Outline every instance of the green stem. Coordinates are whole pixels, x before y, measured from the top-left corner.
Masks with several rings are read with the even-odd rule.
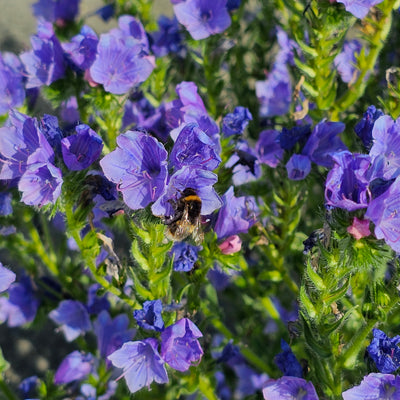
[[[18,398],[5,382],[3,378],[0,378],[0,393],[4,394],[4,399],[9,400],[18,400]],[[2,399],[3,397],[3,396],[0,396]]]
[[[43,262],[51,272],[54,276],[59,276],[59,272],[58,267],[56,262],[54,261],[55,257],[51,257],[49,253],[49,250],[45,248],[39,234],[31,221],[24,221],[30,225],[28,225],[29,233],[32,240],[32,246],[35,250],[36,254]]]

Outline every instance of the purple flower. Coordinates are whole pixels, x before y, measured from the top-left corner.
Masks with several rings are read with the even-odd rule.
[[[356,56],[360,53],[362,46],[358,40],[354,39],[344,43],[343,47],[342,52],[337,55],[334,60],[334,64],[343,82],[351,84],[354,83],[357,78],[358,74],[358,70],[356,67]]]
[[[318,396],[312,383],[300,378],[288,376],[285,376],[277,380],[269,380],[263,390],[264,400],[290,400],[294,399],[311,400],[318,400]]]
[[[25,97],[25,90],[23,80],[23,68],[21,63],[17,56],[11,53],[4,52],[6,53],[0,53],[0,115],[5,114],[11,107],[18,107],[23,104]]]
[[[97,341],[99,352],[101,357],[105,358],[118,349],[126,342],[132,339],[136,332],[136,329],[128,329],[129,325],[129,319],[127,315],[121,314],[112,319],[107,311],[103,310],[98,316],[96,321],[93,324],[94,331],[97,337]]]
[[[87,377],[93,370],[94,359],[91,353],[85,354],[79,351],[75,351],[66,356],[58,368],[55,374],[54,379],[54,384],[64,384],[69,383],[76,380],[81,380]]]
[[[356,17],[361,19],[365,17],[368,13],[370,8],[382,2],[384,0],[337,0],[337,2],[344,4],[346,11],[350,12],[352,14]]]
[[[400,174],[400,118],[395,121],[389,116],[385,115],[377,119],[374,124],[372,131],[373,140],[373,144],[370,150],[370,154],[373,166],[373,177],[388,180],[395,178]]]
[[[396,371],[400,366],[400,349],[398,345],[400,342],[400,336],[398,335],[392,338],[390,338],[382,331],[378,329],[373,329],[373,338],[370,344],[367,348],[368,353],[375,363],[379,371],[383,373],[392,373]]]
[[[152,44],[151,48],[154,54],[158,57],[162,57],[170,53],[179,53],[184,47],[182,41],[182,37],[179,31],[179,27],[177,19],[175,17],[171,19],[163,15],[158,19],[159,31],[152,33],[153,44]]]
[[[290,347],[285,340],[281,339],[281,343],[282,353],[279,353],[274,359],[274,361],[278,367],[285,376],[291,376],[295,377],[302,378],[303,374],[302,368],[296,357],[292,351]]]
[[[364,377],[360,385],[354,387],[343,392],[342,395],[344,400],[362,400],[366,399],[371,400],[394,400],[400,398],[400,376],[391,375],[391,374],[371,373]]]
[[[234,108],[234,112],[228,114],[223,118],[222,125],[222,130],[225,136],[229,137],[229,136],[242,134],[244,130],[247,126],[249,122],[253,119],[251,114],[249,110],[244,107],[239,106]]]
[[[139,310],[134,310],[133,315],[139,326],[145,329],[152,330],[160,332],[164,330],[164,322],[162,318],[162,303],[160,299],[156,299],[158,300],[145,301],[143,305],[143,309]]]
[[[63,49],[75,65],[82,70],[85,70],[91,67],[96,57],[98,41],[98,38],[96,34],[93,29],[88,26],[84,25],[81,29],[80,33],[72,38],[70,42],[62,44]]]
[[[377,239],[384,239],[387,244],[396,252],[400,253],[400,215],[398,211],[400,206],[399,200],[400,198],[400,178],[398,177],[389,188],[384,193],[372,200],[368,206],[365,217],[370,219],[375,225],[375,230],[374,232]]]
[[[0,261],[0,292],[2,292],[6,291],[15,280],[16,277],[15,273],[4,267],[2,263]]]
[[[369,184],[368,170],[370,166],[370,159],[368,155],[360,154],[353,154],[347,151],[343,151],[332,156],[335,163],[334,167],[328,174],[325,186],[325,198],[328,205],[345,209],[349,211],[365,208],[368,206],[369,196],[368,184]]]
[[[192,37],[196,40],[204,39],[212,35],[220,33],[226,30],[231,25],[231,19],[226,7],[227,0],[187,0],[173,5],[175,16],[181,24],[188,30]]]
[[[54,310],[49,313],[49,317],[56,323],[61,325],[59,329],[63,331],[67,341],[72,341],[85,332],[91,329],[91,325],[89,315],[85,307],[81,302],[72,300],[65,300],[59,303],[58,308]]]
[[[110,180],[118,185],[118,188],[122,193],[125,202],[131,209],[138,209],[146,207],[149,203],[156,200],[163,192],[167,176],[167,153],[162,144],[152,137],[142,132],[134,131],[129,131],[117,137],[117,149],[105,156],[100,162],[102,168],[106,177]]]
[[[305,125],[303,126],[295,126],[292,128],[288,129],[284,127],[278,138],[281,147],[286,150],[290,150],[297,144],[295,143],[301,142],[308,137],[311,133],[310,125]]]
[[[62,22],[69,21],[73,21],[78,14],[79,10],[79,4],[80,0],[38,0],[33,6],[34,15],[37,17],[41,17],[50,22],[56,22],[60,23],[60,19]]]
[[[15,110],[10,110],[9,117],[9,122],[8,126],[0,128],[0,163],[1,167],[0,178],[9,180],[21,177],[26,170],[28,165],[38,161],[37,160],[53,162],[54,157],[54,153],[43,134],[40,130],[36,119],[23,114]]]
[[[114,29],[110,33],[101,35],[97,48],[97,55],[96,59],[90,68],[90,76],[95,82],[103,84],[105,90],[114,94],[123,94],[127,92],[136,85],[145,81],[151,73],[154,67],[154,57],[148,55],[148,41],[143,27],[140,21],[130,16],[123,16],[118,19],[119,25],[119,29]]]
[[[157,216],[165,216],[172,215],[174,211],[171,205],[170,199],[175,201],[179,198],[181,193],[187,188],[193,188],[202,201],[201,211],[201,215],[208,215],[222,206],[222,202],[220,198],[213,187],[218,178],[217,175],[210,171],[201,169],[187,167],[183,167],[170,177],[168,185],[165,189],[164,192],[152,206],[152,213]]]
[[[232,168],[233,178],[232,177],[233,182],[236,186],[253,181],[259,178],[261,175],[260,163],[256,151],[250,147],[248,143],[244,140],[239,140],[234,153],[229,159],[225,165],[228,168]]]
[[[260,162],[274,168],[278,165],[281,160],[283,156],[284,152],[279,142],[279,132],[275,130],[265,130],[260,133],[259,138],[256,144],[255,149],[258,155],[258,158]]]
[[[70,170],[75,171],[82,170],[88,168],[93,162],[97,160],[101,153],[103,147],[103,143],[101,137],[87,125],[83,124],[76,126],[76,134],[64,138],[61,142],[61,146],[63,158],[66,165]]]
[[[31,279],[27,276],[23,276],[18,283],[12,283],[8,290],[9,298],[1,297],[0,300],[0,321],[5,322],[7,319],[7,325],[10,327],[15,327],[23,325],[34,320],[40,302],[36,298],[32,286]]]
[[[219,239],[241,233],[247,233],[249,229],[253,226],[257,219],[257,215],[259,211],[257,206],[253,197],[250,196],[234,197],[234,189],[232,185],[222,197],[223,205],[218,214],[217,220],[215,224],[214,229]]]
[[[158,344],[157,340],[153,338],[149,338],[141,341],[129,342],[124,343],[122,347],[107,357],[117,368],[123,368],[124,372],[120,377],[124,376],[130,392],[133,393],[141,389],[146,385],[150,390],[150,385],[154,380],[158,383],[168,383],[168,378],[164,362],[157,350]]]
[[[174,245],[171,251],[174,257],[173,267],[174,271],[185,272],[191,271],[198,258],[199,247],[190,244],[185,242],[178,242],[174,244]]]
[[[331,122],[323,120],[315,126],[306,144],[303,149],[302,154],[307,155],[310,159],[312,161],[318,165],[323,166],[328,168],[332,168],[334,164],[332,157],[332,154],[348,149],[346,147],[338,136],[345,128],[345,124],[338,122]]]
[[[265,81],[257,81],[255,85],[256,95],[259,101],[260,105],[259,113],[261,117],[268,118],[283,115],[289,112],[292,96],[292,92],[289,72],[287,66],[283,63],[275,63],[270,73]]]
[[[356,133],[361,139],[365,147],[369,149],[372,144],[373,139],[372,135],[372,131],[375,121],[380,117],[384,115],[381,109],[377,109],[374,105],[370,105],[364,114],[362,120],[358,122],[354,129]]]
[[[298,154],[293,154],[286,165],[286,167],[289,179],[294,180],[301,180],[305,179],[311,170],[311,163],[310,159],[306,156]]]
[[[115,4],[111,3],[112,4],[108,4],[98,9],[95,13],[95,14],[99,16],[106,22],[115,14]]]
[[[53,82],[63,77],[65,72],[63,51],[60,43],[54,33],[51,22],[40,21],[38,27],[38,34],[31,37],[32,50],[24,53],[20,57],[24,65],[27,77],[26,89],[38,87],[44,85],[49,85]]]
[[[170,162],[177,170],[185,166],[200,168],[209,170],[213,170],[217,168],[221,161],[219,154],[215,150],[214,143],[211,138],[204,133],[199,127],[197,123],[189,123],[181,126],[179,134],[176,140],[169,157]]]
[[[167,327],[161,334],[161,354],[166,363],[168,363],[170,367],[182,372],[187,371],[193,363],[199,364],[203,354],[203,351],[197,338],[204,336],[193,322],[186,318],[184,318]]]
[[[54,203],[61,194],[61,187],[63,182],[61,170],[48,162],[46,163],[37,163],[29,165],[28,168],[20,179],[18,184],[18,188],[22,193],[21,201],[29,205],[36,205],[40,207],[50,203]]]

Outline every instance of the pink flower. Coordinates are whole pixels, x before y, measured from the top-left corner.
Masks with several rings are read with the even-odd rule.
[[[223,254],[227,255],[235,253],[241,250],[242,241],[238,235],[232,235],[225,239],[219,246],[220,249],[222,253]]]
[[[347,228],[347,232],[348,232],[357,240],[361,239],[361,238],[369,236],[371,232],[369,228],[370,221],[368,220],[361,220],[356,217],[355,217],[353,221],[352,225]]]

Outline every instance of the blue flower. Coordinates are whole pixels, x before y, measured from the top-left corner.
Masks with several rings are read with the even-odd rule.
[[[345,128],[345,124],[338,122],[332,122],[323,120],[315,126],[302,151],[302,155],[307,155],[310,159],[312,161],[318,165],[323,166],[328,168],[332,168],[334,164],[332,157],[332,154],[342,151],[347,150],[347,148],[338,136]]]
[[[370,156],[357,153],[353,154],[348,151],[343,151],[332,156],[335,163],[334,168],[328,174],[325,186],[325,195],[326,203],[331,206],[338,207],[351,211],[368,207],[368,201],[369,203],[368,192],[369,177],[368,175],[370,164]]]
[[[373,329],[373,338],[370,344],[367,348],[367,350],[370,356],[374,361],[379,371],[383,373],[392,373],[396,371],[400,366],[400,349],[398,345],[400,342],[400,336],[398,335],[392,338],[390,338],[382,331],[378,329]]]
[[[97,293],[101,286],[98,284],[93,284],[89,286],[88,291],[88,295],[87,304],[86,306],[89,313],[90,314],[100,314],[103,310],[108,311],[110,307],[110,303],[107,298],[107,292],[106,294],[102,296],[98,296]]]
[[[76,134],[63,138],[61,142],[61,146],[63,158],[66,165],[70,170],[76,171],[88,168],[93,162],[97,160],[101,153],[103,146],[102,138],[88,126],[84,124],[82,124],[75,127]]]
[[[10,327],[15,327],[23,325],[34,320],[40,302],[37,299],[33,290],[31,279],[27,276],[23,276],[18,283],[12,283],[8,290],[9,298],[1,297],[0,300],[0,321],[5,322],[7,319],[7,325]]]
[[[10,215],[13,213],[12,202],[12,197],[11,193],[5,192],[0,192],[0,216],[5,216]]]
[[[9,180],[21,177],[27,169],[28,165],[40,161],[45,162],[54,160],[54,153],[42,132],[40,131],[37,120],[21,113],[15,110],[10,110],[9,117],[9,123],[7,126],[0,128],[0,164],[1,166],[0,179]]]
[[[370,154],[373,166],[373,177],[388,180],[395,178],[400,175],[400,119],[395,121],[389,116],[385,115],[378,118],[375,122],[372,130],[373,144],[369,153]]]
[[[109,355],[108,358],[116,368],[123,368],[123,373],[122,375],[125,379],[131,394],[147,386],[150,390],[150,384],[154,381],[158,383],[168,383],[168,378],[164,362],[157,350],[158,344],[157,340],[153,338],[149,338],[141,341],[129,342],[124,343],[122,348]]]
[[[110,33],[101,35],[97,48],[97,55],[96,59],[90,68],[90,76],[95,82],[103,84],[105,90],[114,94],[123,94],[127,92],[136,85],[145,81],[151,73],[154,67],[154,57],[148,55],[149,51],[149,47],[146,33],[140,21],[130,16],[123,16],[118,19],[119,28],[113,29]]]
[[[190,244],[185,242],[178,242],[174,244],[174,245],[171,251],[173,253],[174,257],[173,267],[174,271],[185,272],[191,271],[193,267],[198,258],[199,247]]]
[[[85,354],[79,351],[75,351],[66,356],[58,368],[55,374],[54,379],[54,384],[64,384],[69,383],[76,380],[81,380],[85,378],[93,371],[94,367],[94,358],[91,353]]]
[[[184,318],[167,327],[161,334],[161,354],[166,363],[173,368],[182,372],[187,371],[193,363],[199,364],[203,354],[203,351],[197,338],[204,336],[193,322],[186,318]]]
[[[179,31],[179,27],[177,19],[175,17],[171,19],[163,15],[158,19],[159,31],[151,34],[153,41],[151,48],[154,54],[158,57],[162,57],[170,53],[179,53],[184,47],[182,40],[182,37]]]
[[[2,292],[6,291],[15,280],[16,276],[15,273],[8,269],[4,267],[2,263],[0,261],[0,292]]]
[[[384,400],[382,399],[394,400],[400,398],[400,376],[391,375],[391,374],[371,373],[364,377],[361,384],[345,391],[342,394],[344,400],[360,400],[364,399],[373,400]]]
[[[227,0],[187,0],[173,5],[175,15],[179,22],[188,30],[192,37],[196,40],[204,39],[212,35],[223,32],[225,30],[231,25],[231,19],[226,7]]]
[[[33,397],[39,382],[39,378],[38,377],[34,375],[24,379],[18,386],[18,388],[22,393],[25,399]]]
[[[289,179],[294,180],[301,180],[305,179],[311,170],[311,162],[308,156],[297,154],[293,154],[286,165],[286,167]]]
[[[281,147],[286,150],[290,150],[297,144],[295,143],[301,142],[307,138],[311,133],[310,125],[304,125],[302,126],[295,126],[292,128],[288,129],[284,127],[278,138]]]
[[[337,2],[344,4],[346,11],[350,12],[352,14],[356,17],[361,19],[365,17],[368,13],[370,8],[382,2],[384,0],[337,0]]]
[[[69,43],[63,43],[62,46],[64,50],[68,56],[75,66],[82,70],[86,70],[91,67],[96,57],[97,52],[98,38],[96,34],[93,29],[88,26],[84,25],[81,29],[80,33],[72,38]]]
[[[369,149],[371,147],[373,139],[372,135],[372,131],[375,121],[380,117],[384,115],[383,110],[377,109],[374,105],[370,105],[364,114],[362,119],[354,128],[354,130],[361,139],[365,147],[365,148]]]
[[[78,301],[70,300],[65,300],[59,303],[58,308],[54,310],[49,313],[49,317],[56,323],[61,325],[59,329],[63,331],[67,341],[71,341],[77,338],[78,336],[91,329],[91,325],[89,315],[84,305]]]
[[[274,361],[278,367],[285,376],[291,376],[295,377],[302,378],[303,374],[302,368],[296,357],[292,351],[290,347],[285,340],[281,339],[281,347],[283,352],[278,354],[274,359]]]
[[[158,199],[163,192],[168,173],[166,160],[168,155],[162,144],[152,137],[142,132],[134,131],[127,131],[126,133],[118,136],[117,141],[118,146],[115,150],[104,157],[100,162],[102,168],[106,177],[113,182],[117,184],[117,188],[121,191],[125,202],[130,208],[135,209],[145,208],[149,203]]]
[[[277,380],[270,379],[263,389],[264,400],[290,400],[294,399],[309,400],[318,400],[318,396],[312,383],[300,378],[288,376],[285,376]]]
[[[241,233],[247,233],[249,229],[253,226],[257,219],[257,215],[259,211],[257,206],[253,197],[249,196],[234,197],[234,189],[232,185],[222,197],[223,203],[223,207],[219,210],[217,220],[215,224],[214,229],[219,239],[234,235]]]
[[[344,43],[343,47],[342,52],[337,55],[334,60],[334,64],[337,69],[340,76],[343,82],[348,83],[354,83],[358,76],[358,71],[355,66],[356,62],[356,56],[360,53],[362,46],[358,40],[354,39]]]
[[[103,310],[98,316],[96,320],[93,324],[94,332],[97,337],[97,341],[99,352],[101,357],[105,358],[118,349],[126,342],[132,339],[136,332],[136,329],[128,329],[129,325],[129,317],[125,314],[118,315],[112,319],[107,311]],[[107,360],[108,364],[109,360]]]
[[[33,6],[34,15],[37,17],[41,17],[50,22],[55,22],[59,24],[59,25],[68,21],[73,21],[78,14],[79,10],[79,4],[80,0],[38,0]]]
[[[259,113],[261,117],[268,118],[283,115],[289,112],[292,96],[292,91],[288,67],[283,63],[275,63],[271,71],[268,75],[266,81],[256,81],[255,85],[256,95],[260,104],[260,108]]]
[[[40,21],[38,27],[38,34],[31,37],[32,50],[24,53],[20,56],[25,68],[27,78],[26,89],[40,87],[43,85],[49,85],[53,82],[63,77],[65,72],[63,51],[60,43],[54,33],[53,28],[51,23],[44,21]]]
[[[239,106],[234,108],[234,112],[228,114],[223,118],[222,125],[222,130],[225,136],[229,136],[242,134],[244,130],[247,126],[249,122],[253,119],[251,114],[249,110],[244,107]]]
[[[275,169],[283,157],[284,151],[279,141],[280,135],[279,131],[273,130],[264,130],[259,134],[259,138],[256,144],[255,149],[258,156],[258,160],[262,163],[267,165]]]
[[[23,80],[23,69],[22,64],[16,55],[6,52],[0,54],[0,115],[4,114],[13,107],[18,107],[23,104],[25,97],[25,90]]]
[[[211,138],[200,129],[197,123],[189,123],[181,125],[178,135],[169,157],[169,160],[172,166],[178,169],[182,168],[184,166],[195,167],[209,170],[213,170],[217,168],[221,161],[219,154],[216,151],[214,143]]]
[[[164,322],[162,318],[162,303],[160,299],[156,299],[158,300],[145,301],[143,305],[143,309],[139,310],[135,310],[133,315],[139,326],[145,329],[152,330],[160,332],[164,330]]]

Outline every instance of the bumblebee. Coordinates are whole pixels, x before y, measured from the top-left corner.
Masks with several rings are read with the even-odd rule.
[[[174,215],[164,218],[164,222],[167,226],[166,236],[169,240],[176,241],[181,241],[191,236],[197,245],[203,241],[203,235],[200,229],[201,217],[201,210],[202,202],[196,191],[191,188],[186,188],[181,193],[181,197],[177,200],[169,200],[174,210]]]

